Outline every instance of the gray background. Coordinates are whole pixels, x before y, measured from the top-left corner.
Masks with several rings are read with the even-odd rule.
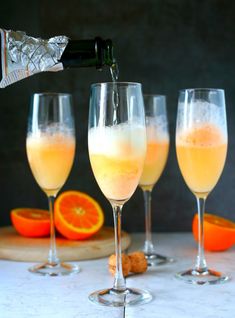
[[[37,37],[48,38],[55,35],[65,34],[73,39],[86,39],[98,36],[112,39],[115,47],[115,52],[120,68],[120,80],[141,82],[145,93],[167,94],[171,139],[171,146],[167,166],[153,193],[153,230],[158,231],[190,231],[192,218],[196,210],[196,202],[184,183],[179,171],[175,154],[174,139],[178,89],[190,87],[208,87],[225,88],[226,95],[229,135],[229,150],[226,165],[220,181],[208,199],[206,210],[229,218],[235,221],[235,143],[235,114],[234,110],[235,94],[234,88],[235,56],[235,2],[219,0],[198,1],[194,0],[127,0],[123,1],[109,0],[84,0],[74,1],[38,0],[34,1],[1,1],[0,27],[15,30],[24,30],[30,35]],[[9,212],[13,207],[28,207],[47,208],[47,198],[35,182],[28,165],[25,150],[26,125],[31,93],[41,91],[54,91],[69,92],[73,94],[76,118],[77,138],[77,152],[73,168],[69,178],[63,189],[75,189],[87,192],[99,201],[105,212],[106,224],[112,224],[111,208],[97,186],[91,171],[87,150],[87,127],[89,90],[91,82],[110,81],[110,75],[108,69],[99,72],[94,69],[78,69],[61,72],[40,74],[19,82],[0,91],[0,225],[10,224]],[[130,232],[144,230],[144,211],[142,194],[139,188],[124,208],[123,219],[123,227]]]

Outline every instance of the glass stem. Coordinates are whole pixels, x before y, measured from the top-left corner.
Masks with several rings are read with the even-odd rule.
[[[50,219],[50,248],[48,258],[48,263],[54,265],[60,262],[57,256],[56,245],[55,229],[54,220],[54,203],[55,197],[53,196],[48,196],[49,205]]]
[[[150,255],[154,253],[154,247],[152,241],[151,219],[151,195],[152,191],[150,190],[143,190],[144,201],[145,209],[145,235],[146,235],[145,239],[144,252],[146,255]]]
[[[204,218],[205,204],[206,198],[202,198],[196,197],[197,201],[198,215],[198,253],[195,266],[196,271],[202,273],[207,271],[207,266],[204,253],[204,227],[203,222]]]
[[[122,265],[122,261],[121,240],[121,223],[122,205],[112,205],[113,209],[114,224],[115,236],[115,243],[116,263],[116,269],[113,287],[114,290],[117,291],[121,292],[126,290],[126,286],[124,277],[123,276]]]

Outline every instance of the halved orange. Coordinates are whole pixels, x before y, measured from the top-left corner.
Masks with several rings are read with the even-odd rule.
[[[28,208],[17,208],[12,210],[11,211],[11,221],[17,232],[23,236],[28,237],[41,237],[48,236],[50,233],[50,215],[48,211],[40,209]]]
[[[54,211],[55,217],[55,225],[57,230],[65,237],[72,240],[82,240],[86,239],[90,237],[99,231],[102,226],[104,222],[104,215],[102,210],[98,202],[91,197],[89,195],[79,191],[65,191],[58,196],[55,202],[55,207]]]
[[[212,251],[223,251],[229,249],[235,242],[235,223],[224,218],[220,217],[216,215],[205,213],[204,218],[204,246],[205,250]],[[192,229],[193,235],[196,241],[198,241],[198,214],[195,214],[193,220],[192,225]]]

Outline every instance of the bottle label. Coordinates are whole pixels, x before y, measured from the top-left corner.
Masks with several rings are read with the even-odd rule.
[[[25,32],[0,29],[1,51],[0,83],[0,88],[3,88],[15,82],[40,72],[49,71],[56,71],[63,70],[63,65],[59,61],[68,43],[69,39],[65,36],[58,36],[45,40],[38,38],[27,36]]]

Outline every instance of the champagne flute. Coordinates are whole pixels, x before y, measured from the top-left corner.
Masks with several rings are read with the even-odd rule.
[[[199,220],[198,225],[198,253],[194,268],[179,273],[175,276],[184,280],[189,283],[198,284],[215,284],[227,281],[229,278],[218,271],[208,269],[204,254],[204,244],[203,221],[205,206],[205,202],[208,195],[217,183],[223,170],[226,158],[227,148],[227,128],[224,89],[198,89],[187,89],[180,91],[179,95],[177,121],[176,134],[176,148],[178,163],[184,179],[189,188],[196,197]]]
[[[75,132],[72,105],[72,98],[70,94],[54,93],[36,93],[32,97],[28,123],[28,129],[26,143],[27,156],[32,173],[38,184],[43,191],[47,195],[49,203],[50,219],[50,248],[47,262],[29,268],[30,272],[42,275],[48,275],[52,276],[67,275],[73,273],[77,273],[79,269],[78,265],[73,265],[61,262],[57,256],[53,209],[55,197],[64,184],[70,172],[73,163],[75,151]]]
[[[97,182],[101,190],[112,206],[113,210],[115,237],[116,270],[113,287],[109,289],[100,290],[93,293],[89,296],[90,300],[97,303],[108,306],[117,306],[132,305],[149,302],[152,297],[149,291],[132,288],[127,288],[122,271],[121,242],[121,217],[123,205],[130,199],[137,187],[142,172],[146,149],[146,134],[144,108],[141,84],[137,83],[130,83],[115,82],[111,83],[100,83],[92,85],[91,90],[89,118],[88,144],[90,161],[93,172]]]
[[[146,121],[147,141],[147,151],[143,171],[139,183],[139,185],[143,192],[145,207],[145,243],[143,249],[149,266],[153,267],[171,262],[173,262],[173,259],[159,254],[158,255],[152,241],[151,224],[151,196],[153,188],[159,179],[164,169],[167,160],[169,149],[169,136],[167,115],[166,106],[166,97],[162,95],[148,95],[144,94],[144,100]]]

